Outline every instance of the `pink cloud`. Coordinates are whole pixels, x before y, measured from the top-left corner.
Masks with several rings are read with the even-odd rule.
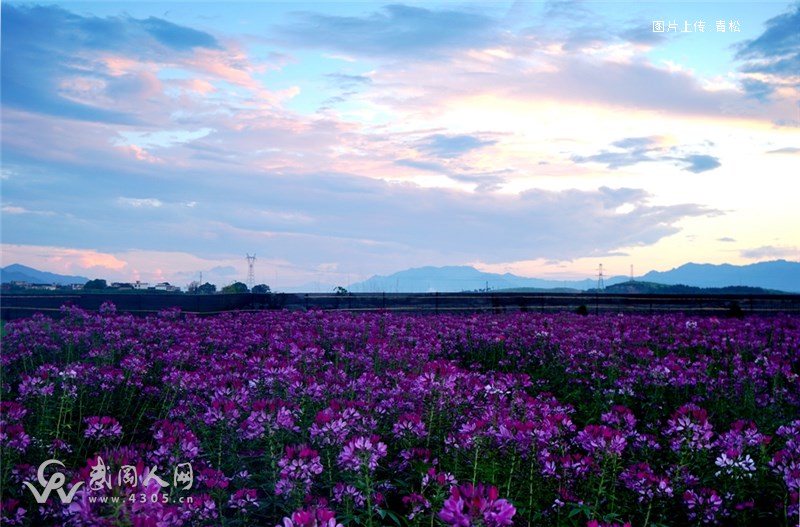
[[[259,84],[251,76],[258,69],[251,65],[246,55],[242,52],[221,51],[205,49],[198,49],[192,57],[186,60],[185,65],[190,68],[210,75],[211,77],[229,82],[233,84],[251,89],[259,89]]]
[[[159,163],[163,161],[162,159],[151,154],[143,148],[133,144],[118,147],[116,148],[132,156],[136,159],[140,161],[144,161],[150,163]]]
[[[2,244],[2,252],[4,265],[18,263],[39,269],[64,274],[84,274],[92,270],[100,272],[104,269],[110,271],[118,271],[124,269],[129,263],[111,254],[88,249],[79,249],[60,247],[48,247],[24,245]]]

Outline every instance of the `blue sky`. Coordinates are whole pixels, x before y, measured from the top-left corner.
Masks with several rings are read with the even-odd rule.
[[[21,263],[45,270],[122,281],[169,282],[183,286],[200,277],[221,285],[247,278],[246,254],[257,254],[256,279],[279,290],[325,288],[407,268],[429,265],[473,265],[484,270],[563,279],[590,277],[601,262],[609,274],[668,269],[689,262],[741,264],[779,258],[800,260],[800,218],[794,193],[800,168],[800,4],[793,2],[308,2],[181,2],[4,2],[2,15],[2,264]],[[654,21],[674,22],[678,31],[653,32]]]

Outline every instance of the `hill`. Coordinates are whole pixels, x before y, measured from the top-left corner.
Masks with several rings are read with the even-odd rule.
[[[664,284],[684,284],[690,286],[709,288],[714,287],[742,286],[757,287],[784,292],[800,293],[800,262],[792,262],[784,260],[777,260],[741,266],[726,264],[717,265],[689,263],[665,272],[652,271],[642,276],[640,280]]]
[[[12,264],[0,269],[0,283],[9,283],[14,281],[27,282],[33,284],[60,284],[64,285],[77,284],[84,284],[90,280],[87,277],[63,275],[42,271],[26,266],[19,264]]]
[[[739,295],[743,294],[750,295],[780,294],[784,291],[766,289],[758,287],[744,286],[711,287],[705,288],[680,284],[661,284],[652,282],[636,281],[628,281],[603,288],[602,292],[612,294],[672,294],[676,295],[691,294],[734,294]]]
[[[527,290],[551,291],[555,289],[565,289],[584,290],[596,286],[596,280],[590,279],[578,281],[551,280],[523,277],[508,273],[502,274],[482,272],[470,266],[449,266],[439,267],[428,266],[404,270],[387,276],[376,275],[365,281],[352,284],[347,289],[353,292],[397,292],[401,293],[422,292],[444,292],[483,291],[487,289],[492,291]],[[612,277],[607,279],[605,283],[618,283],[628,279],[624,277]]]
[[[429,266],[404,270],[387,276],[376,275],[365,281],[352,284],[347,289],[353,292],[398,292],[402,293],[419,292],[500,291],[554,292],[558,290],[575,290],[584,291],[597,287],[597,281],[593,278],[572,281],[550,280],[517,276],[510,273],[500,274],[482,272],[470,266],[456,266],[434,267]],[[668,271],[651,271],[635,281],[698,288],[724,288],[738,286],[766,289],[775,292],[800,293],[800,262],[790,262],[785,259],[740,266],[725,264],[701,264],[689,263]],[[615,276],[604,279],[606,289],[617,284],[628,282],[631,278],[624,276]]]

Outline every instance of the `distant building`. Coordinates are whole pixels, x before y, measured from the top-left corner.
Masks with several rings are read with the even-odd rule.
[[[180,287],[171,285],[167,282],[157,284],[150,289],[161,291],[174,292],[178,292],[181,290]]]
[[[79,290],[83,289],[83,284],[70,284],[48,283],[33,283],[26,281],[11,281],[2,283],[2,290],[7,292],[16,291],[46,291],[69,290]]]
[[[44,284],[38,283],[36,284],[30,284],[29,289],[38,290],[54,290],[58,289],[59,286],[56,284]]]

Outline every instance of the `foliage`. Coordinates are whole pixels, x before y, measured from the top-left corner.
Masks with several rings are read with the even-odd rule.
[[[222,288],[222,293],[247,293],[248,291],[247,285],[241,282],[235,282]]]
[[[258,284],[253,287],[252,289],[252,293],[265,294],[271,293],[271,290],[269,286],[265,284]]]
[[[198,286],[196,290],[198,292],[196,293],[205,294],[212,294],[216,292],[216,286],[213,284],[207,282]]]
[[[102,279],[94,279],[89,281],[83,286],[83,290],[89,291],[94,290],[103,290],[107,288],[107,284],[106,280]]]

